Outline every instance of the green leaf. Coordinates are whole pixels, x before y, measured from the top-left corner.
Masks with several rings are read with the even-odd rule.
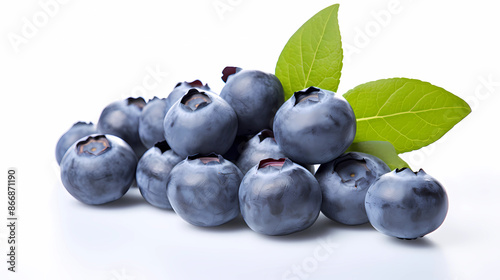
[[[391,142],[398,153],[406,152],[418,149],[428,145],[437,140],[461,120],[471,112],[469,105],[463,100],[444,89],[419,80],[403,78],[393,78],[370,82],[360,85],[349,91],[344,96],[353,108],[357,121],[357,131],[354,142],[358,142],[378,140]]]
[[[285,100],[289,98],[295,92],[313,86],[336,92],[340,81],[343,54],[342,49],[340,32],[338,22],[338,13],[339,5],[335,4],[326,8],[319,12],[311,18],[298,29],[288,41],[281,53],[276,66],[275,74],[280,79],[285,91]]]
[[[405,167],[410,168],[408,164],[398,156],[394,147],[391,143],[384,141],[366,141],[362,142],[354,143],[349,147],[348,152],[352,151],[365,153],[370,154],[379,158],[383,161],[393,170],[397,168],[401,168]]]

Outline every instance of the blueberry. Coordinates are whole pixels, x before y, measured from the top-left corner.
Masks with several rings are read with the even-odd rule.
[[[315,175],[322,189],[322,203],[321,210],[324,215],[337,222],[348,225],[357,225],[367,223],[368,219],[365,208],[365,197],[369,187],[377,178],[386,173],[391,171],[389,167],[383,161],[376,157],[371,155],[357,152],[349,152],[330,162],[320,165]]]
[[[139,121],[139,127],[138,131],[141,141],[145,147],[149,149],[158,142],[165,140],[164,134],[163,121],[167,111],[167,104],[166,99],[159,99],[158,97],[154,97],[153,99],[147,102],[142,111]]]
[[[227,152],[222,155],[225,159],[230,161],[236,164],[236,163],[244,149],[244,147],[248,141],[252,138],[252,136],[246,135],[237,135],[230,148]]]
[[[197,155],[191,156],[182,161],[172,169],[168,183],[167,192],[170,202],[175,212],[186,221],[197,226],[217,226],[225,223],[235,218],[239,215],[238,195],[238,190],[243,174],[232,162],[225,160],[221,155],[211,154],[209,155]]]
[[[356,131],[356,119],[352,108],[345,98],[333,92],[313,87],[297,92],[281,106],[275,116],[273,129],[276,140],[284,153],[294,161],[309,164],[322,164],[333,160],[346,151],[353,141]]]
[[[201,91],[194,89],[190,89],[182,98],[175,103],[165,116],[164,123],[165,138],[174,152],[184,158],[190,155],[215,153],[220,154],[226,153],[232,145],[235,138],[238,124],[237,117],[234,111],[228,103],[214,93]]]
[[[132,147],[138,158],[140,158],[147,149],[142,143],[139,134],[139,122],[142,110],[146,103],[143,98],[131,98],[131,97],[124,100],[116,101],[105,107],[101,113],[97,126],[98,133],[114,135],[124,140]]]
[[[271,158],[284,158],[285,156],[276,142],[274,138],[274,134],[271,130],[265,129],[260,132],[250,139],[244,146],[240,156],[238,159],[236,164],[243,173],[244,174],[254,166],[264,159]]]
[[[57,143],[56,148],[56,159],[58,164],[60,164],[63,157],[69,147],[75,142],[81,138],[96,133],[96,126],[92,122],[88,123],[82,122],[77,122],[67,131],[61,136]]]
[[[245,143],[240,144],[241,148],[241,153],[237,159],[236,164],[244,174],[254,166],[258,164],[261,160],[269,158],[284,158],[285,156],[276,142],[274,138],[274,134],[271,130],[265,129],[260,132],[251,138]],[[312,165],[303,164],[299,163],[313,174],[314,174],[314,166]],[[239,137],[249,137],[247,136],[236,136]]]
[[[443,222],[446,216],[448,208],[448,199],[444,188],[437,180],[425,173],[422,169],[418,172],[413,172],[407,168],[393,170],[381,176],[368,190],[365,200],[365,206],[369,220],[373,227],[384,234],[404,239],[415,239],[423,236],[437,229]]]
[[[300,165],[293,162],[289,159],[282,158],[280,159],[265,159],[248,171],[241,182],[239,193],[240,209],[243,217],[248,226],[256,232],[268,235],[286,235],[306,229],[314,223],[319,215],[321,203],[321,190],[317,181],[309,171]]]
[[[61,176],[62,182],[67,191],[75,198],[84,203],[94,205],[107,203],[119,199],[126,193],[133,182],[137,163],[137,157],[129,145],[121,139],[112,135],[102,135],[94,134],[83,138],[73,144],[66,153],[61,162]]]
[[[140,158],[137,166],[136,177],[137,184],[142,195],[147,202],[157,207],[167,209],[172,209],[167,196],[167,182],[171,171],[175,165],[183,160],[183,159],[173,152],[168,145],[166,141],[162,141],[157,143],[151,148]]]
[[[198,90],[209,91],[211,90],[208,84],[203,85],[203,84],[200,80],[196,80],[191,82],[185,82],[187,81],[177,83],[177,84],[167,97],[166,102],[167,104],[166,113],[176,101],[183,97],[187,92],[188,91],[193,88],[197,88]]]
[[[229,103],[229,104],[235,111],[238,117],[238,135],[253,135],[264,129],[272,129],[272,122],[277,111],[284,101],[284,91],[281,83],[275,75],[257,70],[244,70],[234,67],[226,67],[223,72],[224,74],[223,79],[227,82],[221,91],[220,96]]]

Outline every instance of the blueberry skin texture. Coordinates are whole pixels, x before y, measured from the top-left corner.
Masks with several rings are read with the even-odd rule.
[[[172,209],[172,208],[167,196],[167,184],[170,173],[174,166],[184,159],[180,157],[171,150],[166,141],[163,141],[158,143],[147,151],[139,160],[136,172],[136,181],[142,196],[143,196],[146,201],[154,206],[164,209]]]
[[[199,91],[196,89],[191,89],[184,96],[175,103],[165,116],[164,123],[165,138],[174,152],[184,158],[190,155],[201,154],[208,154],[212,153],[223,154],[229,150],[235,139],[238,124],[237,117],[234,111],[228,103],[214,93]],[[190,100],[200,94],[211,103],[202,103],[193,110],[188,105]]]
[[[321,190],[317,181],[311,173],[306,169],[288,159],[279,159],[285,161],[281,167],[262,165],[271,158],[262,161],[247,172],[244,177],[241,183],[239,193],[240,209],[243,217],[248,226],[253,230],[259,233],[267,235],[285,235],[304,230],[311,226],[317,219],[320,211],[321,201]]]
[[[208,84],[203,85],[203,83],[199,80],[194,80],[196,81],[189,82],[185,81],[183,82],[179,82],[169,94],[166,99],[167,107],[165,113],[166,114],[171,107],[191,89],[196,88],[203,91],[211,91],[210,86],[209,88]]]
[[[71,195],[78,200],[86,204],[93,205],[98,205],[114,201],[120,198],[127,192],[134,180],[137,162],[137,157],[129,145],[121,139],[112,135],[104,135],[95,134],[81,139],[70,147],[61,161],[61,179],[64,186]],[[103,145],[98,142],[90,142],[97,140],[102,141],[108,141],[108,147],[103,150]],[[96,148],[95,152],[90,149]],[[86,146],[85,143],[91,143]]]
[[[368,154],[356,152],[349,152],[339,157],[333,161],[320,165],[315,175],[320,185],[322,192],[322,201],[321,212],[327,217],[334,221],[348,225],[357,225],[367,223],[368,219],[365,208],[365,199],[366,193],[373,182],[382,175],[391,171],[389,167],[383,161],[376,157]]]
[[[175,212],[186,221],[195,226],[210,227],[221,225],[239,216],[238,191],[239,185],[243,176],[240,170],[232,163],[226,160],[220,155],[212,155],[209,162],[203,162],[205,158],[193,157],[189,157],[179,163],[172,169],[168,183],[167,192],[169,200]]]
[[[239,135],[237,135],[230,148],[227,152],[222,155],[225,159],[230,161],[236,164],[243,151],[246,144],[252,137],[251,136],[243,135],[237,136]]]
[[[245,174],[253,167],[258,164],[261,160],[269,158],[277,159],[286,157],[278,145],[273,136],[272,131],[266,129],[260,132],[250,139],[244,146],[240,156],[237,161],[236,164],[241,171]]]
[[[98,133],[115,135],[128,143],[132,148],[139,159],[147,149],[142,143],[139,134],[139,123],[142,110],[146,103],[143,98],[128,98],[126,99],[113,102],[104,108],[98,120],[97,129]]]
[[[143,145],[148,149],[152,147],[157,143],[165,140],[164,134],[163,121],[167,111],[167,106],[166,99],[160,99],[155,97],[147,103],[142,110],[141,115],[139,121],[139,129],[138,131],[140,139]]]
[[[278,159],[279,158],[284,158],[286,157],[275,140],[272,130],[264,129],[253,137],[247,142],[243,144],[241,153],[237,159],[236,164],[244,174],[263,159],[272,158]],[[304,167],[308,170],[314,175],[314,166],[298,163]],[[245,136],[236,136],[239,137],[247,137]]]
[[[275,75],[256,70],[242,70],[228,77],[225,85],[221,91],[220,96],[229,103],[236,113],[238,117],[238,135],[253,135],[264,129],[272,129],[272,125],[274,117],[277,111],[284,102],[284,91],[281,83]]]
[[[366,195],[365,202],[366,211],[370,222],[375,229],[387,235],[403,239],[415,239],[423,236],[437,229],[443,222],[446,216],[448,208],[448,198],[445,190],[439,182],[432,177],[426,174],[422,169],[418,172],[414,173],[408,167],[403,169],[397,169],[389,173],[383,175],[370,187]]]
[[[56,148],[56,159],[58,164],[60,165],[62,159],[69,147],[78,140],[85,136],[91,135],[97,132],[96,126],[92,122],[88,123],[82,122],[77,122],[67,131],[61,136],[57,143]]]
[[[273,129],[276,140],[284,153],[295,162],[300,162],[306,164],[322,164],[333,160],[345,152],[352,143],[356,132],[356,119],[352,108],[345,98],[333,92],[313,87],[301,91],[295,92],[293,96],[282,105],[275,116]]]

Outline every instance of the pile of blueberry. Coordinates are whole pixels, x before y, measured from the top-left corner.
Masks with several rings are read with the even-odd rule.
[[[297,91],[285,103],[283,87],[275,75],[256,70],[245,70],[235,67],[226,67],[223,71],[224,86],[220,94],[213,93],[208,86],[199,81],[179,83],[166,98],[155,98],[147,102],[142,98],[130,98],[109,104],[102,112],[97,124],[78,122],[61,137],[56,148],[56,157],[61,169],[61,178],[64,186],[71,195],[83,203],[94,205],[107,203],[121,198],[133,184],[137,185],[145,200],[156,207],[174,210],[181,218],[196,226],[212,227],[226,223],[240,215],[252,230],[267,235],[286,235],[306,229],[316,221],[320,212],[336,222],[348,225],[357,225],[369,222],[382,233],[404,239],[415,239],[433,231],[441,225],[447,213],[448,205],[447,195],[441,184],[423,171],[413,172],[407,168],[392,170],[381,160],[371,155],[357,152],[345,152],[353,142],[356,132],[356,118],[350,105],[341,95],[315,87]]]

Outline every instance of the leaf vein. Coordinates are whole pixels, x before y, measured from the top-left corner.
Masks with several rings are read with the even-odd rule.
[[[446,110],[451,109],[465,109],[465,107],[444,107],[440,108],[433,108],[422,110],[414,111],[400,112],[391,114],[383,115],[377,115],[369,117],[358,118],[357,121],[359,122],[363,121],[367,121],[375,119],[383,119],[400,115],[412,114],[416,115],[416,114],[429,112],[434,111]]]
[[[336,9],[331,9],[330,13],[328,16],[328,21],[324,23],[323,29],[321,34],[320,39],[316,47],[316,49],[314,53],[313,59],[312,59],[310,67],[309,66],[307,77],[305,77],[303,89],[304,88],[308,87],[307,86],[308,81],[316,60],[316,56],[318,52],[318,50],[323,41],[326,30],[327,25],[328,27],[328,22],[330,22],[332,13]]]

